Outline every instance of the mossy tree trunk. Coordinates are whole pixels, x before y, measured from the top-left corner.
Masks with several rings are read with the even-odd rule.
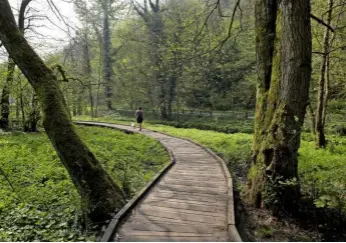
[[[10,88],[13,81],[15,68],[15,64],[11,58],[9,58],[8,61],[7,69],[7,73],[5,83],[3,87],[0,106],[1,104],[1,113],[0,124],[0,128],[5,130],[9,129],[9,125],[10,105]]]
[[[326,78],[328,70],[327,69],[327,65],[329,53],[330,45],[330,32],[329,28],[325,27],[322,55],[319,84],[317,102],[316,115],[315,122],[316,144],[317,147],[326,147],[326,141],[324,129],[324,117],[326,113],[324,109],[326,102],[327,98],[326,93],[327,85]],[[334,0],[329,0],[329,4],[328,8],[329,10],[327,16],[327,24],[330,26],[332,19]]]
[[[85,144],[81,141],[74,128],[62,93],[59,87],[58,81],[51,70],[44,63],[28,43],[21,32],[17,28],[8,0],[0,0],[0,39],[8,52],[30,83],[38,96],[43,112],[43,124],[48,136],[63,164],[66,168],[81,197],[83,208],[93,222],[99,222],[110,218],[112,214],[121,208],[124,203],[124,198],[122,190],[116,185],[108,174],[101,166],[99,162]]]
[[[293,209],[300,197],[300,189],[297,171],[298,167],[297,154],[300,144],[301,128],[303,124],[308,98],[311,73],[311,55],[312,51],[310,17],[310,1],[306,0],[256,0],[256,46],[258,70],[255,133],[253,148],[253,163],[249,173],[249,191],[248,198],[250,203],[259,207],[263,205],[273,210],[274,215],[281,209]]]
[[[113,103],[112,104],[113,92],[113,72],[112,68],[111,45],[111,32],[109,20],[109,5],[110,5],[108,0],[102,0],[103,18],[103,58],[104,75],[105,89],[106,105],[108,110],[114,110]]]

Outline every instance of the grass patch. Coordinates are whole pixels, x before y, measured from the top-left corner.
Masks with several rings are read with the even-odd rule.
[[[82,227],[82,216],[80,212],[80,202],[78,194],[71,181],[67,172],[60,162],[45,133],[30,134],[18,133],[0,135],[0,177],[1,181],[0,188],[0,241],[96,241],[95,229]],[[78,127],[77,131],[118,185],[122,186],[129,199],[148,182],[169,160],[168,154],[158,142],[152,139],[138,134],[128,135],[122,132],[110,129],[91,127]]]

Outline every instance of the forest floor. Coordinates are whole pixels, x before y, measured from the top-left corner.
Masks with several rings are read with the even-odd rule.
[[[294,216],[286,214],[278,218],[273,217],[266,209],[257,209],[245,204],[242,199],[242,195],[246,188],[246,180],[251,161],[251,155],[252,135],[243,133],[228,134],[212,131],[206,131],[195,129],[186,129],[163,125],[151,124],[144,124],[145,128],[179,137],[189,138],[213,150],[226,161],[235,181],[235,189],[237,197],[236,209],[239,224],[238,228],[244,240],[251,241],[346,241],[346,235],[344,227],[346,209],[346,192],[345,188],[346,182],[346,137],[327,135],[329,142],[326,149],[316,149],[311,134],[303,132],[301,146],[299,153],[299,177],[304,198],[300,213]],[[96,120],[128,125],[131,124],[126,120],[117,120],[103,117]]]
[[[95,229],[82,227],[82,217],[79,206],[80,202],[77,192],[47,137],[44,132],[28,134],[20,132],[0,133],[0,242],[7,241],[96,241]],[[138,134],[128,135],[122,132],[105,128],[78,127],[77,131],[118,185],[123,188],[129,199],[147,183],[170,159],[164,149],[156,140]]]

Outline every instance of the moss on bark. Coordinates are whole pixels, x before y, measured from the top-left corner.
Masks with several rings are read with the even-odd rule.
[[[263,205],[272,209],[275,214],[282,208],[293,209],[300,197],[300,191],[297,170],[298,164],[297,155],[300,144],[300,134],[304,119],[306,107],[308,103],[308,95],[311,71],[311,60],[310,5],[309,1],[297,0],[290,1],[286,0],[279,1],[271,0],[256,0],[256,23],[258,74],[257,101],[256,106],[255,136],[253,147],[253,161],[248,180],[249,184],[248,199],[250,203],[259,207]]]

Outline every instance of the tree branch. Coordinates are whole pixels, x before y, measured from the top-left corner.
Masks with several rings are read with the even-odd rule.
[[[19,14],[18,21],[18,25],[19,29],[23,32],[25,27],[24,28],[25,15],[24,17],[26,8],[28,5],[32,0],[23,0],[21,4]]]
[[[335,32],[334,28],[329,25],[326,23],[321,19],[312,14],[310,14],[310,17],[320,24],[323,25],[329,29],[330,31]]]

